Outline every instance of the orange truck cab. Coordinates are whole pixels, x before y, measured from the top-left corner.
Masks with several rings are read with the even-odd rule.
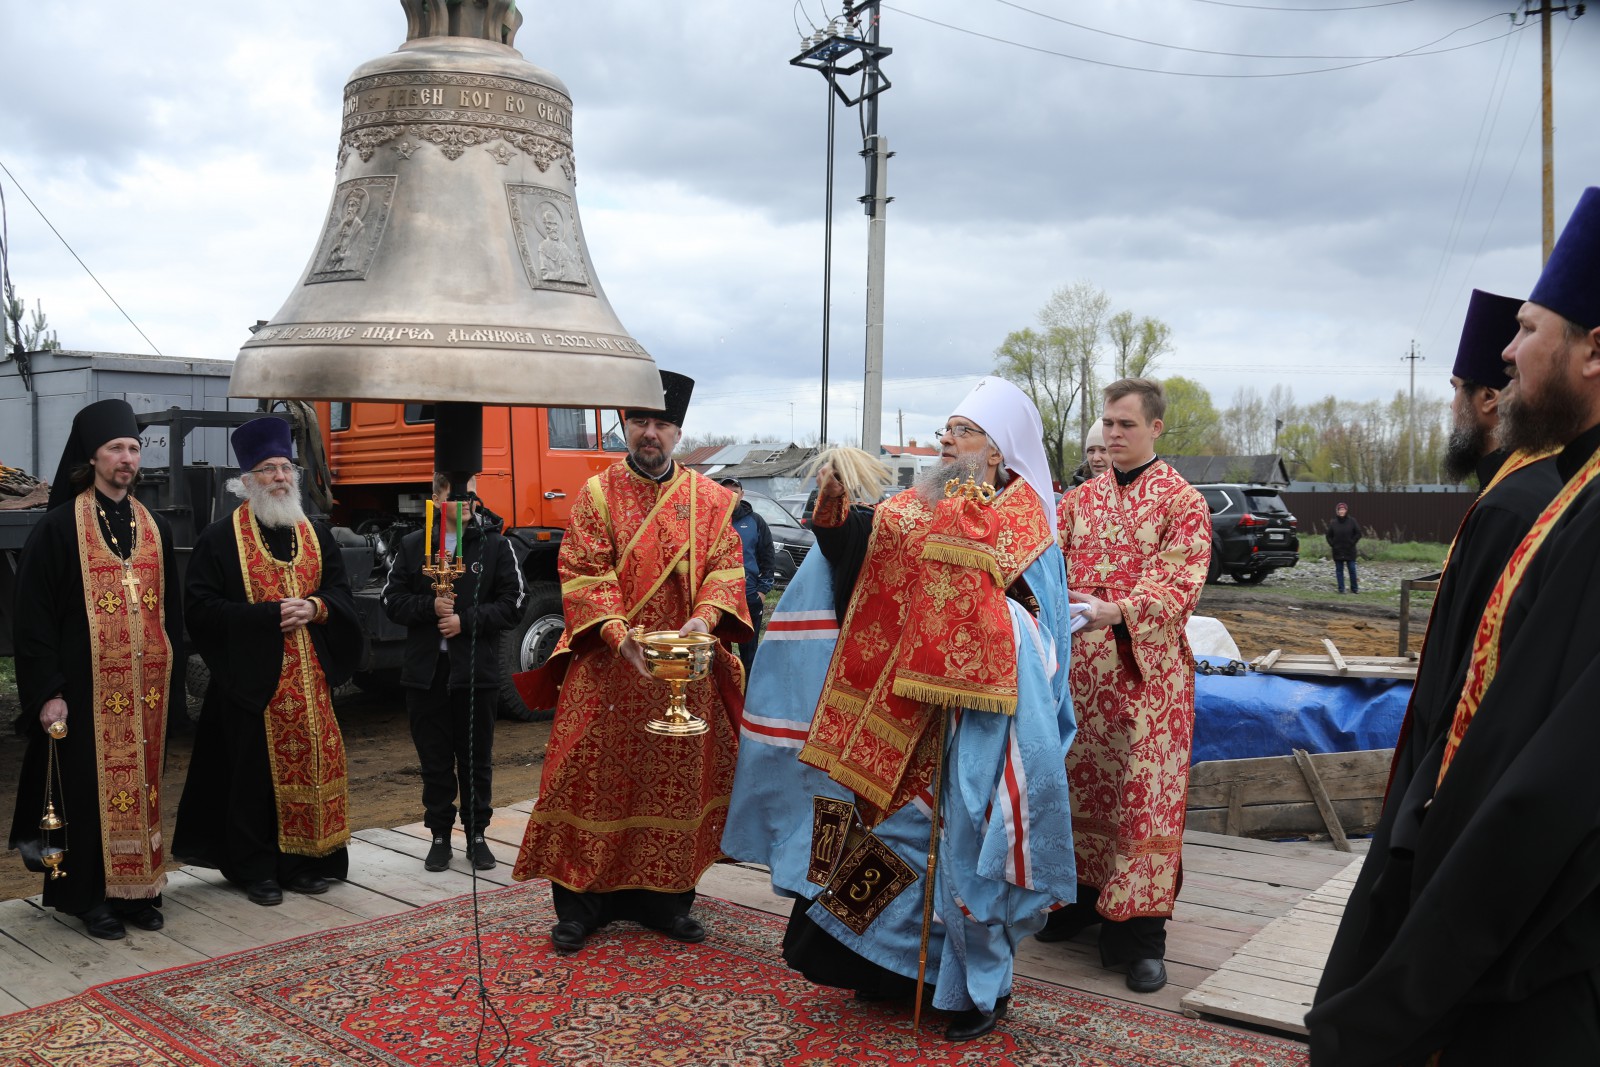
[[[521,624],[502,636],[501,715],[523,719],[548,716],[548,709],[527,709],[511,684],[510,675],[542,664],[554,647],[563,626],[556,556],[575,499],[587,480],[627,454],[619,412],[610,409],[485,407],[483,431],[484,467],[477,480],[477,493],[486,508],[504,520],[504,532],[517,554],[526,588]],[[350,575],[368,644],[357,684],[369,685],[399,669],[406,631],[388,620],[379,600],[394,547],[407,532],[420,528],[433,477],[433,405],[384,402],[319,402],[315,405],[335,500],[330,516],[346,547],[346,557],[371,549],[371,573]]]

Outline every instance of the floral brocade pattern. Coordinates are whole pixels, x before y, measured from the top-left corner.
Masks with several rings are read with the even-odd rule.
[[[165,740],[170,663],[173,653],[165,627],[166,581],[162,540],[151,513],[135,499],[129,501],[134,515],[133,543],[126,566],[106,542],[98,519],[95,492],[90,488],[74,500],[77,540],[94,670],[92,713],[100,803],[99,818],[107,897],[142,898],[159,894],[165,882],[159,793]],[[74,867],[70,849],[63,870],[69,878]]]
[[[331,692],[306,627],[285,635],[278,687],[263,712],[276,811],[279,848],[286,853],[316,857],[328,855],[349,842],[347,758],[342,735],[332,704]],[[292,597],[308,597],[321,587],[322,571],[320,542],[310,523],[301,521],[296,528],[296,557],[286,562],[277,560],[263,542],[248,502],[235,509],[233,524],[244,586],[250,603],[277,601]]]
[[[689,890],[718,858],[736,760],[739,715],[742,711],[742,667],[726,643],[749,633],[741,542],[730,524],[733,494],[684,469],[664,487],[640,477],[619,462],[602,475],[577,500],[558,560],[568,624],[556,653],[569,658],[547,750],[542,786],[513,872],[517,879],[546,878],[582,892],[642,888],[674,893]],[[678,630],[691,615],[710,608],[721,614],[712,676],[685,689],[689,710],[712,727],[699,737],[663,737],[645,732],[644,724],[664,712],[670,696],[667,684],[646,678],[599,639],[599,625],[612,618],[649,630]]]
[[[971,1042],[949,1043],[936,1036],[946,1019],[935,1011],[914,1034],[904,1005],[862,1003],[844,991],[819,988],[784,966],[778,950],[784,923],[771,916],[707,898],[698,905],[711,937],[690,948],[622,922],[598,931],[580,956],[557,957],[544,932],[554,918],[546,894],[514,886],[479,896],[486,990],[512,1035],[506,1062],[528,1067],[605,1064],[609,1067],[817,1067],[867,1063],[892,1067],[983,1067],[999,1063],[1058,1067],[1304,1067],[1304,1045],[1190,1020],[1165,1012],[1018,979],[1010,1013],[996,1032]],[[491,1061],[503,1046],[498,1026],[483,1023],[473,984],[455,995],[474,968],[472,900],[464,897],[400,915],[184,967],[110,983],[76,997],[0,1019],[0,1061],[52,1067],[329,1064],[452,1065]]]
[[[1047,516],[1038,497],[1026,483],[1017,478],[988,507],[948,498],[931,507],[914,492],[903,492],[876,506],[866,557],[850,602],[801,759],[855,792],[867,806],[870,823],[899,809],[927,784],[936,745],[925,744],[930,705],[975,707],[1009,713],[1016,704],[1016,660],[1004,590],[1051,544]]]
[[[1100,889],[1098,910],[1109,919],[1170,915],[1176,900],[1194,722],[1194,660],[1184,630],[1203,588],[1211,553],[1211,517],[1202,496],[1168,465],[1158,460],[1129,486],[1119,487],[1112,472],[1093,478],[1062,499],[1058,517],[1070,588],[1121,605],[1126,634],[1110,627],[1076,634],[1069,677],[1079,731],[1066,759],[1073,806],[1073,832],[1080,882]]]

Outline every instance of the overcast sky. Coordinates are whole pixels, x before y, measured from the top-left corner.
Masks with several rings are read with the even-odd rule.
[[[1540,267],[1539,32],[1512,25],[1513,0],[897,0],[882,11],[890,90],[881,97],[880,129],[891,141],[883,438],[925,437],[992,362],[1007,332],[1029,325],[1054,288],[1087,279],[1123,308],[1168,322],[1176,349],[1158,370],[1201,380],[1222,408],[1241,385],[1291,385],[1298,399],[1388,397],[1408,384],[1404,353],[1419,344],[1418,392],[1442,396],[1470,288],[1526,296]],[[150,348],[48,229],[24,190],[154,344],[168,356],[232,358],[255,320],[272,317],[301,275],[329,208],[344,82],[354,68],[403,42],[406,20],[395,0],[280,0],[221,4],[29,3],[0,3],[0,149],[14,283],[29,303],[40,299],[66,348],[140,353]],[[700,381],[686,431],[806,436],[818,427],[827,88],[821,75],[789,66],[803,32],[839,13],[838,0],[592,0],[585,4],[525,1],[518,50],[565,81],[573,96],[579,206],[593,265],[622,321],[662,365]],[[858,118],[838,112],[830,437],[858,434],[866,240]],[[1581,109],[1600,99],[1600,13],[1555,23],[1555,211],[1558,231],[1585,186],[1600,183],[1600,140]]]

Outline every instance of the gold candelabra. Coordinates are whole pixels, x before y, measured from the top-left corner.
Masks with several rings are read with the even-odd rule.
[[[441,545],[437,558],[423,565],[422,572],[430,578],[437,596],[453,598],[455,594],[453,582],[465,572],[465,565],[460,555],[452,558]]]

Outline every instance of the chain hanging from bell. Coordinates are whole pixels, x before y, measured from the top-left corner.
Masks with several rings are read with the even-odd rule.
[[[56,743],[68,733],[65,721],[56,721],[47,728],[49,749],[47,759],[44,808],[39,824],[40,829],[44,831],[40,859],[49,870],[49,878],[56,879],[67,877],[67,872],[61,868],[66,854],[66,820],[57,811],[53,801],[54,785],[61,778]],[[63,830],[61,846],[55,846],[50,843],[49,833],[56,830]]]

